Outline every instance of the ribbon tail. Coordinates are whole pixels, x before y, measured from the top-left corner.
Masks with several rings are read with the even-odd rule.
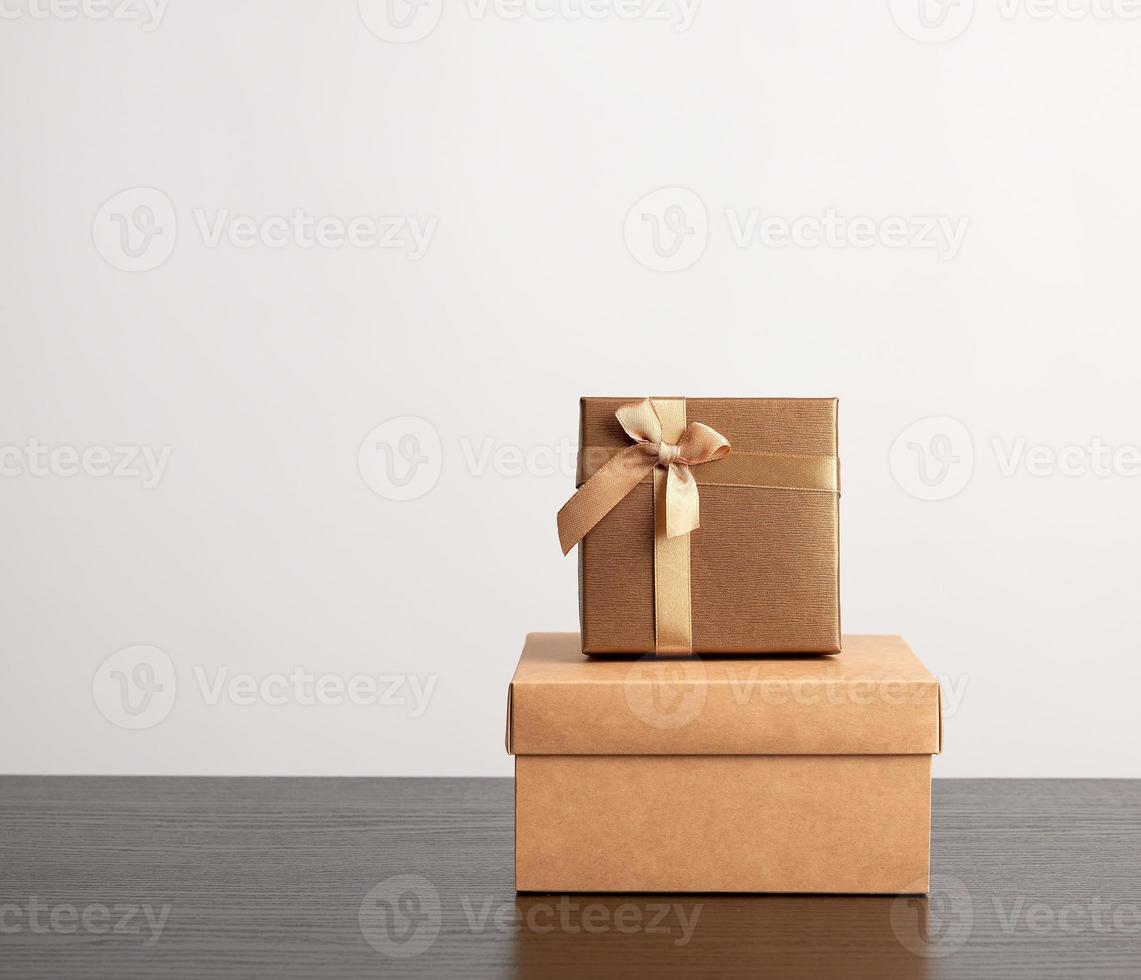
[[[697,484],[688,466],[675,463],[669,466],[666,488],[666,538],[673,538],[687,534],[700,526],[699,513],[699,493]]]
[[[557,523],[560,543],[564,556],[608,513],[643,480],[656,464],[656,457],[648,454],[641,445],[633,445],[624,449],[613,457],[582,485],[557,514]]]

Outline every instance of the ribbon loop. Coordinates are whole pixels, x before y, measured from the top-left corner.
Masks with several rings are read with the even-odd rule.
[[[675,538],[700,527],[698,488],[688,467],[723,458],[731,451],[728,440],[709,426],[697,422],[687,425],[676,445],[663,440],[662,424],[651,398],[619,406],[615,413],[616,419],[635,444],[619,452],[587,480],[559,512],[557,522],[562,550],[565,555],[612,509],[658,465],[666,471],[665,500],[666,538]]]

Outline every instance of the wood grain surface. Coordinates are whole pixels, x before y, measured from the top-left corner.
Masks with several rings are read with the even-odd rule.
[[[929,898],[742,896],[514,895],[512,876],[512,781],[485,779],[255,779],[2,777],[0,781],[0,975],[14,977],[581,977],[634,976],[1000,978],[1141,977],[1141,781],[937,780],[934,791],[933,891]]]

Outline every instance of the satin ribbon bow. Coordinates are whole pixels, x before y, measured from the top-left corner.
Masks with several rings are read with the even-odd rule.
[[[665,532],[667,538],[679,537],[699,527],[699,492],[689,467],[722,458],[731,451],[728,440],[709,426],[696,422],[688,424],[677,444],[663,442],[661,421],[650,398],[621,405],[614,413],[622,427],[635,444],[621,450],[587,480],[559,512],[557,520],[560,542],[564,554],[568,553],[590,530],[658,465],[667,469],[665,496]]]

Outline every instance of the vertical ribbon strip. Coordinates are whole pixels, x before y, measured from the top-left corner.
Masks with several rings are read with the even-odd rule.
[[[654,528],[655,650],[658,656],[689,656],[692,652],[692,630],[690,568],[690,535],[686,533],[671,537],[667,534],[670,512],[669,483],[675,463],[668,466],[654,466]],[[661,422],[662,445],[679,443],[686,426],[685,399],[672,398],[655,400],[653,405]],[[686,467],[684,477],[696,495],[696,485]],[[675,514],[675,523],[685,519]]]

